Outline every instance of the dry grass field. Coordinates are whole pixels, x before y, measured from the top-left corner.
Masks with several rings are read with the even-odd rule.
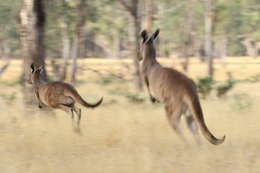
[[[93,102],[104,95],[104,103],[96,109],[92,110],[83,108],[83,113],[81,122],[82,134],[75,133],[72,128],[70,115],[58,110],[50,111],[39,110],[36,104],[32,109],[27,109],[23,103],[22,87],[16,83],[21,71],[21,61],[13,60],[8,70],[0,78],[0,173],[128,173],[260,173],[260,111],[259,107],[260,99],[260,82],[250,83],[239,83],[224,99],[217,99],[213,94],[206,100],[201,100],[207,125],[214,134],[219,137],[226,134],[226,140],[221,146],[212,146],[201,136],[202,145],[197,147],[183,120],[181,125],[188,140],[188,145],[182,142],[169,126],[164,113],[163,106],[159,104],[154,105],[150,103],[146,92],[136,94],[130,82],[103,76],[87,70],[80,70],[79,83],[76,87],[85,99]],[[226,79],[225,72],[229,71],[233,72],[235,78],[245,79],[260,72],[259,64],[246,64],[242,62],[250,62],[254,63],[260,61],[247,58],[238,58],[234,60],[228,60],[238,64],[232,64],[225,67],[220,64],[216,65],[217,72],[216,76],[218,80]],[[108,60],[91,60],[80,60],[80,68],[88,67],[99,70],[103,73],[110,72],[117,74],[123,74],[130,79],[131,70],[122,67],[122,63],[128,65],[130,61]],[[206,66],[195,63],[191,65],[189,75],[195,79],[206,74]],[[168,60],[160,60],[164,64],[170,66],[181,67]],[[51,73],[49,66],[47,70]],[[5,63],[0,61],[0,65]]]

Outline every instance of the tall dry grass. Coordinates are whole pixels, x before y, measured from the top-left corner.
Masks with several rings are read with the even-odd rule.
[[[171,129],[167,123],[162,104],[154,105],[150,103],[146,93],[139,93],[140,97],[145,98],[145,102],[131,102],[125,94],[134,92],[129,82],[123,82],[114,80],[110,83],[105,85],[100,83],[101,79],[93,74],[86,77],[82,83],[76,86],[85,99],[93,102],[103,94],[105,103],[95,110],[83,109],[82,122],[81,120],[82,136],[73,131],[70,115],[58,110],[52,112],[39,110],[36,105],[32,110],[26,109],[23,100],[22,90],[19,85],[11,84],[13,79],[11,73],[7,81],[6,76],[1,76],[0,82],[0,172],[7,173],[55,173],[59,172],[66,173],[84,172],[97,173],[145,173],[191,173],[255,173],[260,172],[260,112],[258,104],[260,100],[260,83],[247,83],[239,84],[230,92],[226,98],[220,100],[213,96],[202,102],[206,122],[210,130],[219,138],[226,133],[226,141],[221,146],[212,146],[201,136],[202,145],[197,147],[183,120],[181,125],[190,144],[184,144]],[[246,96],[239,99],[249,100],[250,104],[240,109],[236,105],[241,103],[235,95],[242,94]]]

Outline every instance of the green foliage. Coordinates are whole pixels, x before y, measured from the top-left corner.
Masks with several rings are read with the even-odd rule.
[[[0,0],[0,31],[1,29],[0,36],[0,46],[3,47],[7,47],[10,49],[10,53],[14,56],[20,55],[19,54],[19,34],[18,17],[19,11],[21,8],[22,2],[17,0],[13,1]]]
[[[241,41],[243,40],[240,38],[238,38],[234,36],[235,37],[230,38],[229,40],[229,44],[227,46],[228,51],[229,49],[229,54],[232,55],[240,56],[244,56],[248,55],[246,53],[246,48],[242,45]]]
[[[214,83],[215,83],[212,77],[208,76],[206,77],[199,78],[197,83],[198,91],[202,96],[203,99],[207,99],[205,98],[209,95],[213,88]]]
[[[257,75],[254,75],[245,80],[245,82],[255,83],[260,81],[260,74],[255,74]]]
[[[192,10],[192,18],[194,25],[191,29],[196,38],[196,44],[203,45],[204,37],[204,17],[205,9],[203,1],[191,0],[164,0],[160,1],[154,1],[155,5],[155,15],[153,28],[161,28],[160,44],[167,44],[160,47],[170,53],[178,53],[179,49],[189,40],[189,33],[186,32],[187,23],[189,18],[188,13]],[[214,31],[214,38],[221,37],[227,38],[228,42],[227,47],[228,55],[234,56],[239,55],[246,55],[246,51],[244,47],[241,43],[242,40],[241,35],[249,34],[255,40],[260,42],[260,34],[259,30],[260,26],[260,12],[259,0],[215,0]],[[107,52],[115,49],[115,43],[117,43],[118,39],[122,42],[121,49],[128,49],[129,34],[129,30],[131,22],[129,15],[119,2],[115,0],[99,0],[95,1],[87,1],[86,20],[86,38],[99,45],[100,41]],[[77,21],[77,5],[78,1],[70,0],[57,0],[53,1],[45,1],[45,7],[47,18],[46,35],[45,44],[47,48],[47,57],[61,57],[62,43],[61,38],[61,28],[66,26],[68,30],[68,36],[71,40],[75,32],[75,28]],[[21,55],[21,51],[19,43],[19,29],[18,18],[20,10],[22,6],[23,0],[8,1],[4,0],[0,0],[0,26],[1,30],[0,37],[0,45],[9,45],[11,55]],[[145,24],[146,14],[146,10],[143,8],[145,1],[140,1],[140,20]]]
[[[105,76],[98,80],[98,82],[102,85],[107,85],[112,83],[115,79],[114,77],[109,76]]]
[[[135,93],[126,93],[125,96],[130,102],[135,103],[141,103],[145,102],[145,98],[140,95],[141,94]]]
[[[48,74],[48,79],[46,79],[50,82],[54,82],[55,80],[53,76],[49,75]]]
[[[253,104],[253,100],[248,94],[244,93],[237,93],[232,96],[232,102],[231,106],[234,110],[238,111],[242,111],[247,110],[251,108]]]
[[[237,81],[233,78],[232,77],[230,78],[225,81],[221,83],[216,86],[217,95],[218,97],[222,97],[226,95],[228,91],[230,91],[233,87]]]
[[[102,104],[105,105],[118,104],[118,100],[114,99],[110,99],[104,103]]]
[[[0,98],[2,98],[4,100],[9,104],[13,103],[16,99],[17,98],[16,93],[17,92],[13,92],[10,94],[0,94]]]
[[[112,88],[114,89],[109,89],[108,92],[109,94],[114,95],[123,95],[124,93],[124,91],[120,88]]]
[[[1,80],[0,85],[7,86],[11,87],[23,84],[23,78],[21,75],[20,77],[16,79],[13,81],[7,81]]]
[[[145,97],[141,95],[138,93],[134,92],[130,92],[124,89],[120,88],[114,88],[116,89],[111,89],[107,92],[109,92],[109,94],[113,95],[122,96],[126,98],[127,98],[128,101],[134,103],[141,103],[145,102]]]
[[[113,83],[119,83],[121,84],[127,82],[127,80],[122,78],[120,78],[115,75],[116,76],[112,75],[105,75],[103,76],[97,80],[97,84],[98,83],[102,85],[109,85]]]

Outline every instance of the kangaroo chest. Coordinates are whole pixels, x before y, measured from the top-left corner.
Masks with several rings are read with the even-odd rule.
[[[46,88],[39,88],[39,89],[35,91],[35,93],[37,97],[40,102],[46,105],[48,105],[48,102],[46,98],[46,90],[47,92]]]
[[[152,96],[161,101],[163,101],[163,99],[165,91],[164,83],[160,80],[156,78],[152,78],[150,79],[149,80],[149,86]]]

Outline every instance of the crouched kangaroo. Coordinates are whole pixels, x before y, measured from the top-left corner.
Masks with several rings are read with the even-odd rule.
[[[39,103],[39,108],[41,108],[43,103],[44,104],[53,108],[55,108],[63,110],[72,114],[72,120],[74,117],[74,112],[77,114],[78,118],[78,125],[79,125],[81,117],[81,109],[76,106],[76,102],[79,103],[84,106],[90,108],[94,108],[98,106],[102,103],[103,99],[102,97],[97,103],[91,104],[85,101],[79,94],[73,86],[67,83],[61,82],[60,81],[54,82],[46,82],[42,81],[40,77],[42,69],[41,67],[36,69],[34,65],[35,64],[31,64],[31,79],[30,83],[32,83],[34,88],[35,94]]]
[[[156,30],[149,38],[146,29],[141,32],[142,41],[141,48],[141,71],[150,96],[151,102],[158,100],[164,103],[165,107],[166,114],[170,124],[172,127],[182,139],[185,139],[181,132],[179,126],[179,122],[182,114],[185,114],[188,110],[191,114],[186,114],[188,126],[191,131],[195,134],[198,128],[196,126],[198,124],[202,133],[207,140],[211,143],[217,145],[223,143],[225,139],[225,135],[220,139],[218,139],[210,132],[205,123],[202,110],[197,92],[196,86],[192,79],[189,78],[176,70],[170,68],[166,68],[161,66],[156,59],[156,52],[154,44],[154,41],[157,37],[159,33],[159,30]]]

